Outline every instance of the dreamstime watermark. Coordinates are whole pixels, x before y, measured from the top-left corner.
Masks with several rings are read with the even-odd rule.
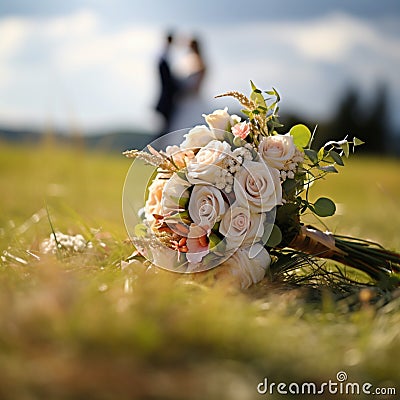
[[[348,378],[347,373],[343,371],[339,371],[336,376],[336,380],[328,380],[330,381],[320,383],[308,382],[299,383],[295,382],[288,383],[282,382],[269,382],[267,377],[257,385],[257,392],[262,395],[270,395],[274,394],[289,395],[321,395],[326,394],[337,395],[396,395],[396,387],[375,387],[369,382],[360,383],[354,382],[348,382]]]

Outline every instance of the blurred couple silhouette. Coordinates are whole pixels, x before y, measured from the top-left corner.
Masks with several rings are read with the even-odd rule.
[[[200,43],[198,39],[193,37],[189,39],[176,38],[173,33],[168,33],[165,38],[164,48],[158,63],[158,69],[160,81],[160,92],[158,101],[155,108],[161,115],[163,120],[163,125],[159,136],[177,130],[193,126],[201,121],[201,115],[204,111],[200,92],[206,72],[206,66],[202,55]]]

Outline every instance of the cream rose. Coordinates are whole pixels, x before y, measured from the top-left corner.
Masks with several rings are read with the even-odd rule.
[[[216,184],[225,169],[222,164],[227,157],[233,155],[229,143],[216,140],[213,140],[204,147],[198,152],[193,160],[191,160],[187,167],[187,177],[189,182],[193,184],[201,183],[212,184]]]
[[[184,149],[201,148],[207,145],[211,141],[216,139],[214,133],[208,128],[204,125],[200,125],[191,129],[188,133],[184,135],[185,139],[181,144],[179,148]]]
[[[203,117],[204,117],[208,125],[211,129],[215,135],[217,139],[221,140],[223,139],[224,131],[226,131],[241,121],[240,117],[236,115],[229,115],[227,106],[223,109],[216,110],[212,113],[207,115],[203,113]]]
[[[266,249],[260,244],[256,244],[246,248],[239,248],[230,258],[225,261],[218,267],[217,280],[219,275],[224,278],[231,279],[239,285],[242,289],[246,289],[252,285],[259,282],[264,278],[266,270],[270,266],[271,260],[270,256]]]
[[[191,184],[174,173],[171,178],[167,180],[162,192],[161,207],[163,215],[165,215],[172,211],[177,211],[182,209],[182,203],[188,202],[189,196],[189,192],[188,190]]]
[[[243,247],[249,246],[253,246],[256,242],[260,241],[264,233],[264,225],[266,218],[266,213],[257,214],[259,213],[250,213],[250,221],[249,228],[246,233],[245,237],[242,244]]]
[[[265,214],[250,213],[249,209],[240,206],[235,202],[228,210],[223,217],[219,229],[220,233],[225,236],[226,244],[226,250],[228,251],[243,245],[251,245],[259,240],[263,236],[264,226]]]
[[[251,212],[257,213],[270,211],[274,206],[281,204],[282,198],[282,190],[280,182],[279,170],[270,167],[263,162],[259,162],[246,160],[235,176],[234,185],[234,192],[238,204],[243,207],[248,207]]]
[[[218,220],[220,220],[221,216],[225,213],[227,206],[220,191],[216,188],[210,185],[203,185],[199,184],[194,186],[190,197],[188,209],[191,218],[195,225],[209,229],[211,229]]]
[[[284,168],[285,163],[290,160],[294,157],[296,148],[293,141],[293,137],[289,134],[283,135],[279,135],[265,137],[259,145],[258,151],[261,158],[271,167],[276,168],[280,170]]]
[[[146,220],[150,221],[154,220],[153,214],[162,214],[162,205],[161,205],[163,189],[167,181],[166,179],[159,179],[155,178],[149,187],[148,193],[148,197],[145,203],[144,212]]]

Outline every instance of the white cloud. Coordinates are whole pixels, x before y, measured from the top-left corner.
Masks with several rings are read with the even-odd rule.
[[[65,123],[68,104],[72,104],[81,123],[86,127],[121,121],[134,124],[136,121],[151,128],[150,107],[155,99],[158,84],[155,63],[162,33],[159,26],[143,25],[109,27],[105,17],[91,10],[83,10],[66,16],[42,18],[0,18],[0,120],[25,119],[47,120],[52,115],[59,123]],[[245,22],[232,25],[209,25],[201,32],[209,65],[209,73],[204,95],[209,98],[222,91],[235,89],[248,93],[248,82],[251,78],[262,88],[276,86],[283,96],[285,106],[296,107],[298,112],[326,114],[338,93],[350,82],[372,88],[378,78],[386,79],[394,92],[394,104],[400,108],[400,40],[394,29],[379,29],[379,25],[344,14],[330,14],[321,18],[297,21]]]
[[[297,112],[324,116],[328,114],[338,95],[350,83],[372,91],[378,81],[387,81],[392,91],[393,102],[392,109],[400,109],[400,37],[380,28],[378,23],[373,24],[358,18],[336,13],[318,19],[298,21],[272,21],[268,23],[257,23],[236,25],[227,31],[225,26],[206,31],[209,44],[219,37],[218,44],[209,51],[219,67],[213,77],[214,85],[221,85],[224,91],[235,88],[248,92],[248,79],[252,79],[261,87],[276,86],[283,96],[283,104],[296,108]]]

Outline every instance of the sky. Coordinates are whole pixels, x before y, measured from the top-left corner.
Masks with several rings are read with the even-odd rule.
[[[400,132],[400,12],[400,1],[340,0],[282,0],[278,1],[254,0],[250,2],[231,0],[204,0],[196,2],[181,0],[158,1],[128,0],[73,0],[65,1],[43,0],[3,0],[0,4],[0,125],[45,127],[50,124],[60,128],[90,132],[115,128],[139,128],[151,131],[157,130],[157,119],[153,109],[158,89],[157,62],[162,46],[164,32],[172,28],[180,38],[186,38],[195,35],[201,39],[208,71],[202,94],[209,111],[227,105],[235,107],[229,100],[213,99],[214,95],[230,90],[248,93],[250,78],[263,90],[275,87],[282,96],[281,115],[286,109],[317,121],[329,116],[340,95],[350,86],[359,87],[367,101],[372,98],[378,84],[385,81],[390,91],[391,122]]]

